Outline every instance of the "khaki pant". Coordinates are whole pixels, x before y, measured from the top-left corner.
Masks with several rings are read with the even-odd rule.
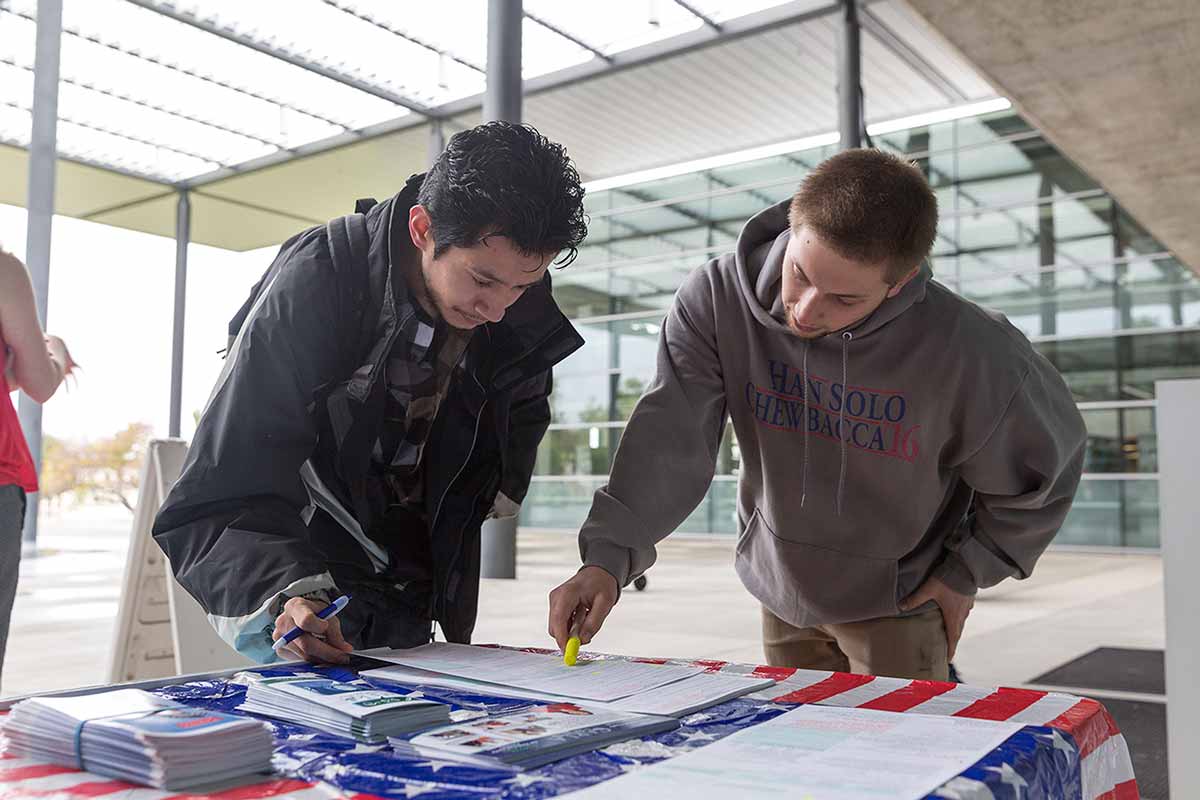
[[[914,679],[948,681],[948,643],[940,608],[935,607],[914,616],[886,618],[851,623],[829,624],[799,629],[777,617],[766,608],[762,609],[763,644],[767,663],[772,666],[825,670]]]

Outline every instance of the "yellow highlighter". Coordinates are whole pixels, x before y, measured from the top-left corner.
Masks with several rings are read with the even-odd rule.
[[[578,609],[574,616],[574,621],[570,630],[570,635],[564,651],[564,664],[570,667],[576,665],[580,646],[579,631],[584,615],[583,609]]]

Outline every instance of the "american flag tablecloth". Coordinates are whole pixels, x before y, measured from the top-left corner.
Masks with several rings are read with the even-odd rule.
[[[1027,726],[992,753],[927,796],[930,800],[995,800],[1049,798],[1092,800],[1137,800],[1139,795],[1126,743],[1107,711],[1096,701],[1070,695],[1022,689],[993,689],[957,684],[701,661],[697,662],[710,670],[767,677],[777,680],[776,687],[687,716],[675,731],[610,747],[520,774],[394,754],[387,745],[371,747],[285,723],[271,723],[277,738],[276,766],[281,778],[208,796],[222,800],[323,800],[421,797],[425,800],[521,800],[562,795],[688,751],[778,715],[800,703],[1019,722]],[[68,767],[31,762],[0,752],[0,800],[78,800],[103,797],[107,800],[192,800],[198,796],[158,791],[100,777]],[[157,692],[189,704],[229,711],[242,701],[244,686],[221,679],[197,681],[161,688]],[[426,696],[463,708],[505,712],[527,702],[431,687],[420,687]],[[347,669],[318,668],[332,677],[349,680],[355,674]],[[283,675],[297,667],[274,667],[260,671]]]

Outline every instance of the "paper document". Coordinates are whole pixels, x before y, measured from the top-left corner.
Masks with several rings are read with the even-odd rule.
[[[627,800],[632,797],[686,797],[690,800],[716,800],[790,797],[826,800],[918,800],[965,770],[1022,728],[1021,724],[832,707],[802,706],[767,722],[739,731],[724,739],[570,795],[573,800]]]
[[[737,675],[725,675],[706,672],[639,694],[606,704],[613,709],[637,713],[680,717],[720,703],[761,689],[775,682],[770,679],[763,679]]]
[[[440,642],[404,650],[372,650],[362,654],[371,658],[484,682],[510,686],[575,699],[609,702],[665,685],[704,672],[702,667],[650,664],[616,659],[582,662],[572,667],[565,666],[561,657]]]
[[[680,717],[725,701],[751,693],[775,684],[773,680],[714,673],[701,673],[637,694],[611,702],[589,701],[588,707],[660,716]],[[441,687],[480,694],[536,700],[568,700],[567,696],[509,686],[487,683],[400,665],[362,671],[362,677],[409,686],[423,685]]]

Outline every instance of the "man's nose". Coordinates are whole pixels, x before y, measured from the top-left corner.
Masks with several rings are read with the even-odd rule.
[[[492,323],[497,323],[501,321],[507,308],[512,303],[497,303],[485,297],[477,301],[475,308],[475,313]]]
[[[793,304],[791,311],[793,317],[795,321],[801,324],[810,324],[811,318],[815,309],[816,301],[816,292],[810,289],[800,293]]]

